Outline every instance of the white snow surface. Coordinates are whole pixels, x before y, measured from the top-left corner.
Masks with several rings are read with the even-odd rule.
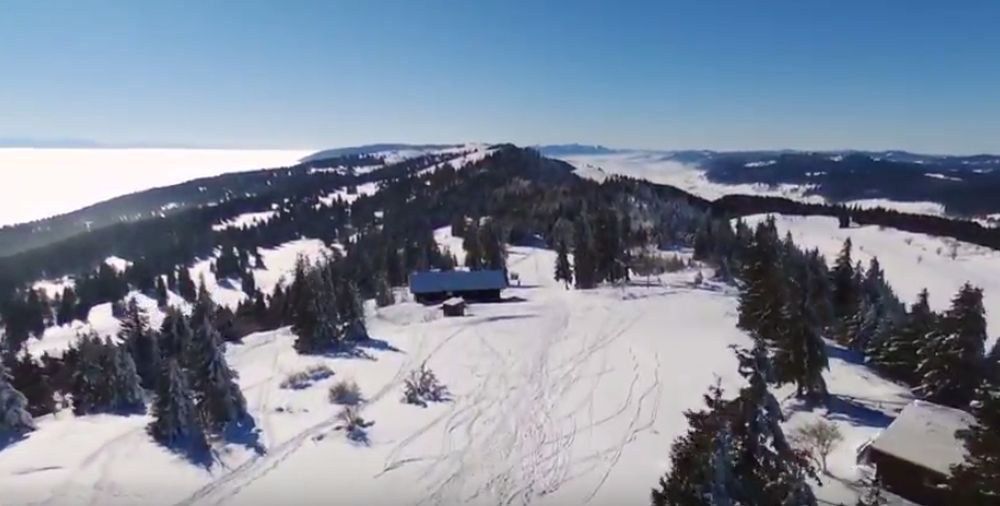
[[[30,221],[72,211],[114,197],[147,189],[225,173],[291,165],[310,152],[293,150],[154,149],[53,149],[1,148],[0,153],[0,169],[4,184],[0,184],[0,226]]]
[[[4,490],[4,504],[211,505],[320,504],[507,504],[578,505],[643,504],[668,465],[671,442],[688,429],[683,411],[701,406],[701,396],[718,377],[731,396],[741,385],[730,345],[750,345],[750,339],[736,328],[736,301],[733,289],[709,282],[695,287],[696,268],[665,275],[652,283],[583,291],[567,290],[552,280],[555,253],[547,250],[513,246],[508,263],[523,283],[506,291],[509,303],[469,305],[466,318],[443,318],[439,308],[404,302],[376,310],[369,301],[369,331],[382,345],[363,348],[369,358],[302,356],[295,352],[290,328],[254,334],[226,348],[229,362],[240,373],[240,383],[268,451],[260,456],[236,444],[217,444],[215,465],[204,470],[154,444],[144,429],[150,415],[74,417],[68,409],[39,419],[39,430],[0,452],[0,489]],[[893,411],[910,402],[903,388],[882,380],[860,364],[834,354],[828,379],[835,396]],[[888,424],[888,415],[866,419],[809,411],[786,401],[787,428],[825,414],[841,426],[847,440],[836,450],[831,468],[846,479],[855,479],[854,450]],[[338,408],[327,402],[328,386],[346,378],[358,382],[365,400],[359,414],[375,424],[367,430],[368,443],[350,442],[338,428]],[[425,363],[450,390],[454,400],[423,408],[401,403],[403,378]],[[270,272],[289,268],[298,253],[324,251],[318,241],[303,240],[263,253]],[[336,374],[300,391],[279,387],[288,374],[326,363]],[[830,478],[816,493],[834,503],[855,501],[854,490]],[[91,324],[113,331],[109,308],[97,307]],[[460,252],[460,241],[442,228],[435,235],[443,245]]]
[[[840,230],[837,218],[817,216],[804,217],[776,215],[775,220],[780,235],[790,232],[798,245],[807,249],[816,248],[832,263],[842,247],[845,239],[850,237],[853,244],[853,257],[867,265],[872,256],[877,256],[889,283],[901,299],[908,304],[914,302],[922,289],[927,288],[929,292],[929,301],[933,309],[941,311],[948,308],[952,299],[964,283],[968,282],[983,289],[989,339],[987,345],[991,345],[1000,333],[1000,252],[964,242],[874,226],[855,226]],[[750,225],[766,218],[765,214],[745,218]]]
[[[730,185],[711,182],[706,177],[704,171],[695,165],[683,163],[665,158],[663,153],[640,151],[628,151],[613,154],[565,156],[560,158],[577,168],[577,173],[582,176],[601,181],[611,175],[622,175],[644,179],[655,183],[671,185],[707,199],[714,199],[731,194],[745,194],[775,196],[781,196],[801,201],[820,203],[825,202],[822,197],[805,194],[809,187],[797,185],[783,185],[771,186],[760,184],[748,184]]]
[[[229,228],[234,228],[253,227],[272,218],[277,212],[273,210],[267,211],[243,213],[233,218],[214,224],[212,228],[217,231],[223,230]]]
[[[901,459],[936,471],[946,476],[950,475],[951,466],[962,463],[967,455],[963,444],[956,436],[956,431],[969,429],[975,422],[974,416],[957,409],[917,400],[906,406],[890,426],[879,434],[872,444],[872,448]]]

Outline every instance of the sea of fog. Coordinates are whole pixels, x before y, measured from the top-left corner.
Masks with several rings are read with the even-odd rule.
[[[4,148],[0,151],[0,226],[30,221],[68,212],[124,194],[177,183],[200,177],[212,176],[224,173],[290,165],[313,151],[291,150],[154,149],[54,149]]]

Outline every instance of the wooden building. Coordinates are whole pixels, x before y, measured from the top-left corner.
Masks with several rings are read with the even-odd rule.
[[[501,270],[457,271],[430,271],[413,273],[410,277],[410,290],[416,301],[424,303],[438,303],[453,297],[459,297],[468,301],[491,302],[501,300],[501,291],[508,286],[506,272]]]
[[[906,406],[895,420],[862,450],[864,460],[871,465],[887,490],[903,498],[924,506],[947,506],[943,487],[950,476],[950,467],[965,461],[966,454],[963,442],[956,437],[956,432],[970,427],[974,420],[973,416],[961,410],[917,400]]]
[[[464,299],[457,297],[453,297],[443,302],[441,306],[444,316],[449,317],[459,317],[465,315],[466,303]]]

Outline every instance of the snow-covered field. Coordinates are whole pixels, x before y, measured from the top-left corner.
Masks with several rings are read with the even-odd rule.
[[[825,201],[822,197],[805,195],[806,187],[795,185],[781,185],[774,187],[761,184],[748,184],[730,185],[711,182],[706,177],[704,171],[695,165],[684,163],[669,159],[663,153],[643,151],[627,151],[612,154],[567,156],[561,158],[575,167],[581,176],[601,181],[612,175],[621,175],[644,179],[655,183],[671,185],[707,199],[714,199],[731,194],[742,194],[780,196],[802,201],[821,203]]]
[[[780,235],[790,232],[798,246],[806,248],[817,248],[832,262],[848,237],[852,239],[854,259],[860,260],[866,265],[872,256],[877,256],[888,281],[901,299],[908,304],[915,301],[918,293],[926,287],[929,291],[932,309],[943,310],[949,307],[951,299],[966,281],[983,289],[990,344],[1000,336],[1000,252],[958,241],[874,226],[855,227],[840,229],[836,218],[816,216],[812,217],[785,216],[777,215],[775,220]],[[765,218],[762,214],[746,218],[749,225]]]
[[[0,148],[0,172],[3,182],[0,186],[0,226],[30,221],[72,211],[107,199],[142,190],[225,173],[291,165],[311,152],[296,150],[147,149],[50,149]]]
[[[612,154],[590,155],[573,155],[560,158],[576,167],[581,176],[601,181],[612,175],[621,175],[645,179],[656,183],[672,185],[706,199],[713,199],[732,194],[741,194],[784,197],[802,202],[815,203],[827,203],[823,197],[816,195],[806,195],[807,186],[786,184],[774,186],[759,184],[739,184],[731,185],[711,182],[706,178],[704,171],[695,165],[668,159],[663,153],[643,151],[625,151]],[[885,199],[863,199],[845,202],[844,204],[864,208],[881,207],[911,213],[937,215],[945,215],[944,206],[934,202],[904,202]]]
[[[370,333],[384,345],[364,349],[370,358],[301,357],[292,348],[294,337],[287,328],[252,335],[227,350],[268,450],[261,456],[235,445],[218,448],[217,462],[210,470],[198,467],[156,446],[144,430],[148,415],[74,417],[68,410],[41,418],[39,430],[0,452],[0,487],[5,505],[50,504],[230,504],[234,505],[297,504],[487,504],[598,505],[643,504],[668,464],[670,443],[687,429],[683,411],[701,406],[701,396],[717,376],[732,394],[741,384],[729,345],[749,345],[749,338],[736,328],[736,301],[732,289],[712,284],[693,286],[696,268],[665,275],[650,286],[609,287],[588,291],[566,290],[552,280],[554,252],[515,246],[508,261],[522,284],[505,291],[508,303],[471,305],[468,317],[443,318],[438,309],[405,301],[379,310],[369,305]],[[828,378],[837,400],[828,415],[845,431],[846,440],[833,455],[831,469],[842,480],[855,480],[854,450],[889,422],[889,416],[909,400],[904,389],[880,379],[841,351],[833,354]],[[365,399],[361,415],[372,422],[367,443],[350,442],[338,429],[338,408],[326,402],[327,387],[345,377],[357,381]],[[404,376],[425,362],[453,393],[453,401],[422,408],[400,403]],[[336,374],[302,391],[280,388],[287,375],[319,363],[326,363]],[[321,248],[306,239],[264,254],[270,276],[277,278],[295,254]],[[854,491],[836,479],[827,479],[818,495],[832,503],[854,503]],[[787,401],[788,428],[825,413],[804,411]],[[460,248],[459,242],[443,229],[435,235],[444,247]],[[210,289],[218,298],[220,286],[211,283]]]

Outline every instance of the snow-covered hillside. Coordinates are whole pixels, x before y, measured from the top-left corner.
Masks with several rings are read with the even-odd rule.
[[[808,186],[787,184],[772,186],[761,184],[723,184],[709,181],[704,170],[695,164],[685,163],[673,159],[666,153],[651,151],[622,151],[613,153],[558,156],[575,167],[579,175],[600,181],[611,175],[621,175],[644,179],[657,183],[675,186],[695,195],[708,199],[716,199],[726,195],[737,194],[784,197],[798,201],[812,203],[827,203],[826,199],[817,195],[807,195]],[[848,201],[843,204],[864,208],[881,207],[911,213],[937,215],[945,215],[944,206],[935,202],[902,202],[885,199],[863,199]],[[766,166],[768,162],[751,162]]]
[[[731,194],[744,194],[788,197],[797,200],[821,203],[825,201],[819,196],[805,196],[806,187],[792,185],[783,185],[775,187],[759,184],[726,185],[709,181],[702,169],[695,165],[677,161],[662,152],[644,151],[624,151],[611,154],[585,155],[573,155],[560,158],[576,167],[579,175],[601,181],[611,175],[621,175],[644,179],[655,183],[671,185],[706,199],[714,199]]]
[[[288,328],[251,335],[227,350],[268,451],[261,456],[239,446],[219,447],[212,469],[199,468],[154,444],[144,429],[150,416],[74,416],[67,410],[39,419],[39,430],[0,453],[0,482],[5,504],[209,504],[280,504],[294,497],[298,504],[326,504],[332,501],[354,504],[642,504],[666,468],[671,442],[687,429],[683,411],[700,406],[702,393],[718,377],[731,393],[741,384],[729,345],[749,345],[749,338],[736,328],[736,301],[732,289],[716,284],[693,285],[697,268],[668,274],[653,283],[584,291],[566,290],[552,280],[554,252],[517,246],[510,251],[510,270],[519,274],[521,285],[507,290],[505,304],[472,304],[466,318],[442,318],[440,310],[405,301],[379,310],[369,305],[369,326],[377,345],[362,349],[367,358],[301,356],[292,349],[294,337]],[[832,356],[829,383],[838,400],[830,415],[848,436],[834,455],[833,471],[847,481],[858,476],[852,460],[856,448],[889,422],[886,414],[906,403],[905,389],[879,379],[843,352]],[[337,429],[339,408],[327,402],[328,386],[345,378],[358,382],[365,400],[361,415],[376,424],[367,430],[367,443],[351,442]],[[401,403],[403,378],[425,362],[450,389],[454,400],[423,408]],[[336,374],[302,390],[283,389],[280,384],[290,374],[323,362]],[[830,479],[818,494],[833,503],[854,501],[852,489]],[[276,276],[282,259],[310,248],[294,243],[264,256]],[[790,427],[821,415],[786,402]],[[461,244],[442,229],[435,236],[453,251]]]
[[[137,191],[225,173],[291,165],[308,152],[293,150],[220,150],[198,149],[47,149],[7,148],[0,150],[0,170],[9,181],[17,183],[0,185],[0,226],[34,220],[75,210],[100,201]]]
[[[845,239],[850,237],[854,246],[854,258],[867,264],[872,256],[877,256],[888,280],[903,302],[913,303],[921,289],[928,288],[932,308],[938,310],[948,309],[952,298],[964,283],[969,282],[983,289],[988,331],[991,343],[1000,337],[1000,252],[958,241],[874,226],[853,227],[840,230],[836,218],[783,216],[775,216],[778,231],[782,235],[789,231],[798,245],[805,248],[817,248],[831,261],[839,253]],[[757,215],[745,219],[751,225],[767,216]]]

